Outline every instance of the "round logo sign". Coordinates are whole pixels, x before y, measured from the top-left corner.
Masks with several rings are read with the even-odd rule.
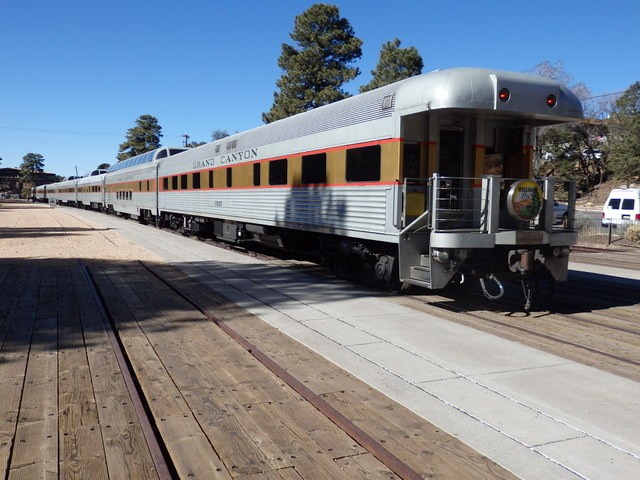
[[[519,180],[512,184],[508,193],[507,200],[507,205],[509,213],[518,220],[525,221],[530,221],[537,217],[542,208],[543,202],[543,193],[538,183],[533,180]]]

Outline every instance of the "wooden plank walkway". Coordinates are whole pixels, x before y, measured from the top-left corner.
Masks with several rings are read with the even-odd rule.
[[[399,478],[199,312],[135,262],[91,263],[90,270],[115,326],[177,477],[181,478],[267,480]],[[152,460],[98,309],[91,299],[87,281],[77,265],[0,265],[0,474],[7,478],[158,478]],[[507,471],[270,326],[167,265],[153,266],[199,298],[217,317],[244,336],[393,453],[424,478],[515,478]]]
[[[0,392],[0,475],[9,479],[74,478],[106,479],[111,478],[157,478],[149,451],[100,316],[81,271],[77,265],[42,267],[25,263],[18,266],[0,266]]]

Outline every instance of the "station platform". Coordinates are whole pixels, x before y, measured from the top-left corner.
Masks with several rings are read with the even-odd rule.
[[[247,351],[137,261],[135,249],[114,259],[116,245],[130,247],[119,235],[101,227],[78,223],[57,210],[37,227],[4,226],[7,210],[0,211],[0,236],[6,256],[0,262],[0,473],[8,479],[72,478],[111,479],[182,478],[260,480],[362,479],[375,478],[515,478],[510,472],[259,318],[167,263],[148,260],[144,263],[199,299],[216,317],[252,343]],[[258,348],[318,397],[313,403],[255,359]],[[360,430],[382,446],[382,454],[341,429],[335,419],[320,412],[321,401],[330,406]],[[102,254],[96,250],[86,258],[73,257],[73,252],[87,254],[86,248],[104,241],[115,248]],[[57,242],[63,237],[74,237],[67,252],[45,249],[48,241]],[[120,346],[125,352],[138,388],[132,387],[119,354]],[[136,399],[139,392],[144,400],[143,408]],[[38,251],[30,247],[35,243],[45,248]],[[10,244],[22,246],[11,251]]]
[[[414,310],[393,302],[390,297],[340,280],[321,282],[298,269],[285,269],[276,262],[267,262],[112,217],[65,208],[65,214],[105,234],[116,235],[146,248],[159,258],[273,327],[286,338],[295,340],[346,372],[353,380],[382,393],[451,439],[462,442],[480,455],[469,454],[475,460],[488,459],[489,472],[468,474],[452,471],[441,478],[508,478],[512,475],[524,479],[636,479],[640,470],[640,387],[638,383]],[[450,439],[439,444],[447,451]]]
[[[154,253],[251,312],[501,465],[520,478],[589,479],[636,479],[640,470],[640,423],[636,420],[640,409],[640,387],[638,383],[525,346],[398,305],[381,294],[338,280],[325,283],[298,271],[286,270],[229,250],[213,249],[208,245],[115,219],[98,217],[96,221],[136,242],[150,246]]]

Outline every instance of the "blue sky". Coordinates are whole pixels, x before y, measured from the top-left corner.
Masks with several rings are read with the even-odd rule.
[[[0,0],[0,147],[1,167],[19,166],[27,152],[39,153],[45,157],[45,170],[65,176],[85,172],[102,163],[114,163],[119,145],[140,114],[154,114],[162,127],[162,145],[180,145],[185,132],[192,140],[209,141],[212,131],[219,129],[233,133],[262,125],[261,114],[271,108],[275,84],[281,73],[276,63],[283,43],[290,43],[295,17],[308,9],[315,1],[195,0],[114,0],[95,2],[88,0]],[[369,80],[383,43],[398,37],[403,47],[416,46],[425,62],[424,71],[467,65],[527,72],[542,61],[562,62],[575,81],[585,83],[595,96],[625,90],[640,78],[640,4],[639,0],[540,0],[532,1],[510,0],[345,0],[333,2],[364,42],[362,58],[356,63],[362,74],[345,88],[352,93]]]

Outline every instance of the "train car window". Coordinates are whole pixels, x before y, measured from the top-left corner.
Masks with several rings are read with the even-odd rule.
[[[347,150],[346,167],[346,178],[347,182],[371,181],[379,181],[381,174],[381,149],[379,145],[352,149]]]
[[[287,179],[288,159],[282,159],[280,160],[274,160],[269,163],[269,185],[287,185]]]
[[[188,188],[188,178],[186,174],[180,176],[180,189],[185,190]]]
[[[232,181],[233,177],[232,173],[232,169],[233,168],[229,167],[227,168],[226,169],[226,187],[230,188],[231,186],[232,188]]]
[[[317,184],[326,183],[327,174],[326,167],[326,153],[319,154],[309,155],[302,157],[302,184]]]
[[[259,163],[254,163],[253,166],[253,185],[256,186],[260,186],[260,180],[261,164]]]
[[[146,190],[147,192],[150,191],[150,182],[148,179],[146,182]]]
[[[166,178],[163,178],[163,190],[165,190],[165,191],[169,189],[169,181],[168,177],[164,177]]]
[[[172,179],[172,190],[177,190],[178,188],[178,176],[173,176]]]
[[[214,184],[214,174],[213,170],[210,170],[209,173],[209,188],[213,188]]]
[[[156,159],[160,159],[168,157],[167,156],[167,151],[168,150],[164,149],[157,153]]]
[[[201,176],[200,172],[195,172],[193,175],[193,188],[196,189],[200,189],[201,187]]]

